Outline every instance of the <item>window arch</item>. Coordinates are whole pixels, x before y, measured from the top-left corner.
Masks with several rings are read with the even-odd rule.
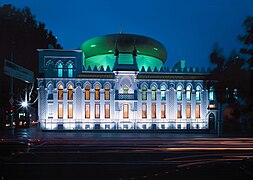
[[[201,91],[201,87],[198,85],[196,88],[196,100],[199,101],[200,101]]]
[[[142,89],[142,100],[147,100],[147,90],[146,86],[143,86]]]
[[[95,100],[100,100],[100,88],[97,84],[97,86],[95,86]]]
[[[152,86],[152,90],[151,94],[152,100],[156,100],[156,86]]]
[[[105,95],[104,93],[105,97],[104,96],[105,100],[110,100],[110,88],[107,84],[105,87]]]
[[[48,100],[53,100],[53,88],[54,90],[53,85],[50,84],[48,87]]]
[[[161,90],[161,100],[166,100],[166,89],[165,85],[162,85]]]
[[[73,77],[73,64],[69,64],[68,67],[68,77]]]
[[[212,101],[214,100],[214,87],[212,85],[209,90],[209,100]]]
[[[191,100],[191,86],[189,84],[186,89],[186,100],[189,101]]]
[[[73,87],[74,86],[70,85],[68,87],[68,100],[73,100]]]
[[[60,84],[58,87],[58,100],[63,100],[63,85]]]
[[[90,100],[90,86],[88,84],[85,88],[85,100]]]
[[[180,84],[177,88],[177,100],[181,101],[182,99],[182,86]]]
[[[58,77],[63,77],[63,67],[62,63],[59,63],[57,67],[58,71]]]

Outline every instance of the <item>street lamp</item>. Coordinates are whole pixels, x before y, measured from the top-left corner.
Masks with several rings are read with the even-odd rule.
[[[23,101],[21,104],[21,105],[23,108],[27,108],[28,106],[28,105],[27,101]]]
[[[25,111],[25,123],[29,128],[29,122],[30,124],[29,120],[28,113],[28,108],[29,104],[28,106],[27,95],[27,88],[26,86],[25,95],[25,100],[21,102],[21,105],[22,107]]]

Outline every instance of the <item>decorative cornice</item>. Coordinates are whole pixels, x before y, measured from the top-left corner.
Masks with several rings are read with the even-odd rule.
[[[115,78],[115,74],[113,73],[100,73],[88,72],[90,73],[85,73],[79,74],[78,73],[77,78],[87,78],[102,79],[113,79]]]

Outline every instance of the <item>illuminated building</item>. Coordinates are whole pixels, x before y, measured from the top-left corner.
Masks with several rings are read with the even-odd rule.
[[[41,75],[38,79],[38,112],[41,129],[67,129],[78,130],[101,129],[206,129],[216,130],[217,110],[214,103],[215,97],[213,88],[207,89],[206,80],[208,73],[203,69],[185,67],[185,61],[181,61],[172,68],[164,67],[163,65],[167,58],[167,53],[163,45],[154,39],[143,36],[130,34],[113,34],[94,38],[86,41],[81,45],[79,50],[39,49],[39,68]]]

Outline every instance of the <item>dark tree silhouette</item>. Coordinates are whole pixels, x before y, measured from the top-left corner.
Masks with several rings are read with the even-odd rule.
[[[239,35],[239,40],[242,42],[243,46],[240,51],[244,56],[247,62],[248,67],[247,65],[248,72],[250,75],[250,92],[251,92],[249,97],[247,100],[247,104],[244,109],[244,113],[246,118],[248,122],[248,128],[250,129],[252,136],[253,134],[253,18],[252,16],[248,16],[243,23],[244,28],[245,30],[245,34],[243,35]]]
[[[222,53],[222,49],[215,45],[210,55],[210,62],[216,65],[215,69],[212,71],[211,76],[210,86],[214,86],[216,93],[216,97],[220,107],[221,112],[222,111],[221,107],[225,104],[233,110],[234,114],[233,118],[238,122],[241,117],[238,111],[243,112],[245,111],[245,107],[250,108],[249,103],[252,102],[252,79],[251,75],[252,73],[253,37],[253,17],[247,17],[244,23],[246,34],[238,37],[245,46],[245,47],[241,49],[239,53],[233,50],[227,59]],[[234,123],[238,126],[238,123]],[[230,126],[232,124],[226,124]],[[220,111],[220,115],[222,114]]]
[[[10,99],[9,92],[9,77],[3,74],[3,63],[5,59],[13,59],[14,63],[18,64],[34,72],[36,78],[38,74],[38,56],[37,49],[44,48],[48,48],[49,43],[51,47],[57,48],[61,48],[52,32],[45,29],[45,24],[41,22],[37,22],[35,16],[33,15],[28,7],[22,9],[18,9],[11,5],[4,5],[0,7],[0,69],[1,67],[0,75],[1,81],[0,100],[1,110],[0,114],[3,115],[3,111],[4,107],[9,106],[8,100]],[[20,95],[26,84],[18,80],[14,79],[14,97]],[[4,117],[0,117],[1,119]]]

